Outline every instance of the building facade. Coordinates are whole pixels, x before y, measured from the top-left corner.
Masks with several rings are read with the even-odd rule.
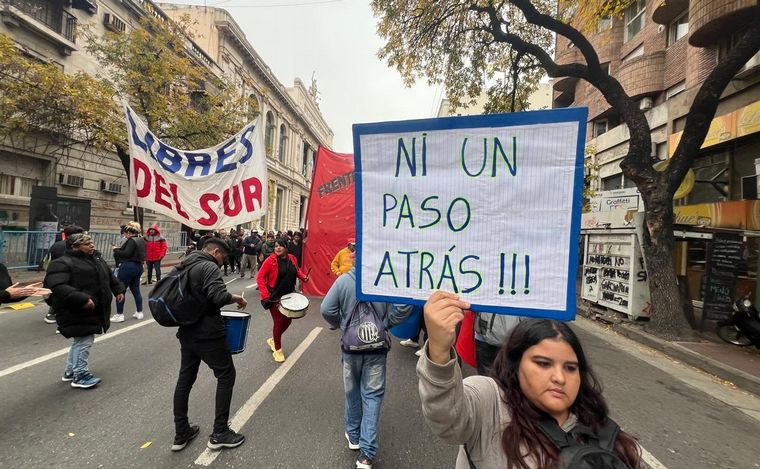
[[[750,9],[759,7],[756,0],[636,0],[625,10],[623,17],[600,21],[595,32],[586,35],[596,50],[603,68],[616,78],[646,114],[651,130],[653,165],[673,155],[683,130],[689,109],[700,86],[718,62],[738,40],[737,30],[746,22]],[[696,305],[702,306],[709,281],[704,274],[711,262],[713,239],[737,235],[744,241],[746,258],[733,274],[737,281],[728,288],[730,298],[741,292],[754,294],[760,287],[757,281],[759,213],[757,180],[760,172],[760,53],[749,60],[724,91],[707,137],[692,166],[693,172],[677,195],[675,203],[677,230],[676,273],[686,280],[689,295]],[[619,191],[636,187],[621,173],[620,162],[627,153],[629,134],[616,112],[594,87],[575,78],[566,77],[553,80],[553,107],[587,106],[589,110],[586,141],[593,151],[587,152],[587,166],[598,170],[598,179],[593,183],[599,191]],[[558,65],[583,61],[580,51],[564,37],[557,37],[555,59]]]
[[[478,98],[474,104],[464,109],[452,109],[451,105],[448,99],[444,98],[440,102],[436,113],[436,117],[441,117],[482,114],[488,99],[487,93],[483,93]],[[537,88],[528,98],[528,105],[527,110],[537,110],[552,108],[552,86],[548,83],[539,83]]]
[[[308,90],[300,79],[296,78],[292,87],[283,86],[246,38],[236,21],[226,10],[213,7],[159,4],[170,17],[177,18],[187,15],[192,19],[196,43],[218,63],[228,81],[236,84],[244,95],[248,96],[255,110],[251,117],[261,114],[264,123],[269,176],[269,208],[267,216],[261,221],[260,226],[267,230],[296,230],[304,226],[315,156],[319,145],[327,147],[332,146],[333,132],[326,123],[316,102],[316,86],[313,82]]]
[[[75,222],[95,231],[112,231],[133,218],[133,211],[128,202],[128,180],[117,154],[110,152],[97,152],[81,146],[56,146],[42,138],[11,138],[0,141],[0,228],[7,230],[50,229],[54,223]],[[292,88],[284,88],[248,43],[228,14],[216,29],[214,47],[187,39],[187,53],[197,64],[216,76],[234,78],[234,84],[258,102],[258,108],[266,116],[269,172],[270,213],[261,224],[273,229],[296,229],[302,225],[316,146],[332,144],[332,134],[308,90],[298,79]],[[157,4],[148,0],[0,0],[0,33],[11,36],[19,50],[32,59],[56,65],[67,74],[82,72],[95,76],[102,72],[98,63],[87,51],[85,40],[76,32],[86,27],[97,36],[109,31],[123,32],[140,27],[140,19],[149,14],[168,21],[172,18]],[[165,232],[181,231],[180,223],[146,210],[144,225],[160,224]],[[40,210],[35,209],[35,200],[49,201]],[[213,56],[205,51],[214,50]]]

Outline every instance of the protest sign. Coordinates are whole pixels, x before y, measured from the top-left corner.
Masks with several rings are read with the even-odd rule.
[[[357,289],[360,299],[421,304],[437,289],[455,292],[473,305],[472,310],[571,320],[575,311],[575,284],[581,204],[586,108],[570,108],[557,110],[354,125],[357,239]]]
[[[212,148],[189,151],[176,149],[160,141],[147,127],[129,106],[125,104],[130,150],[130,203],[168,216],[192,228],[205,229],[241,224],[260,218],[267,213],[267,173],[262,126],[258,124],[260,119],[245,126],[240,132]]]

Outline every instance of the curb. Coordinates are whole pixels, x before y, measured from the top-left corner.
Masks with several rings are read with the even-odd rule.
[[[738,387],[748,392],[760,396],[760,378],[696,352],[678,344],[669,342],[638,330],[633,327],[622,324],[613,325],[613,329],[620,334],[665,354],[684,363],[692,366],[726,381],[730,381]]]

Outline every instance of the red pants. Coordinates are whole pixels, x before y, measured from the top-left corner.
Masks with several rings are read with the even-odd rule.
[[[287,329],[291,325],[292,319],[285,316],[281,313],[279,311],[278,305],[274,304],[269,309],[273,322],[273,337],[276,351],[281,349],[281,339],[282,335]]]

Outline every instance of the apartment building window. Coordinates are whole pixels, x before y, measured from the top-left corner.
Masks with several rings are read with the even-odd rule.
[[[623,177],[622,173],[611,176],[602,179],[602,190],[605,191],[611,190],[615,190],[623,188]]]
[[[279,147],[278,150],[278,158],[281,163],[285,163],[285,156],[287,140],[288,137],[287,132],[287,128],[283,123],[280,127]]]
[[[306,177],[308,177],[309,162],[311,151],[310,145],[306,142],[303,143],[302,167],[302,174]]]
[[[683,81],[666,90],[666,100],[671,98],[682,92],[686,89],[685,81]]]
[[[612,19],[608,16],[604,16],[599,19],[599,21],[597,25],[597,32],[603,32],[612,28]]]
[[[265,143],[267,156],[272,156],[273,148],[274,132],[275,130],[274,117],[271,111],[268,111],[266,115],[265,134]]]
[[[0,174],[0,194],[10,195],[24,197],[31,197],[32,187],[36,185],[37,181],[34,179],[4,174]]]
[[[247,113],[249,121],[254,121],[260,114],[260,107],[259,102],[255,95],[251,94],[248,98],[248,108]]]
[[[626,42],[634,37],[638,32],[642,30],[645,24],[646,10],[646,0],[634,0],[632,4],[624,11],[625,31],[625,36],[624,41]]]
[[[643,44],[641,44],[624,57],[622,58],[622,62],[626,62],[631,60],[635,58],[643,56],[644,52],[644,48]]]
[[[608,127],[608,119],[600,119],[593,122],[593,137],[595,138],[605,133],[609,130]]]
[[[282,230],[283,226],[283,220],[282,220],[284,201],[284,188],[278,186],[276,190],[275,209],[274,219],[275,223],[275,229]]]
[[[306,219],[307,197],[303,196],[300,196],[299,207],[299,227],[304,227],[305,225]]]
[[[672,45],[680,39],[688,35],[689,28],[688,15],[688,10],[675,20],[669,24],[668,29],[668,37],[667,46]]]

